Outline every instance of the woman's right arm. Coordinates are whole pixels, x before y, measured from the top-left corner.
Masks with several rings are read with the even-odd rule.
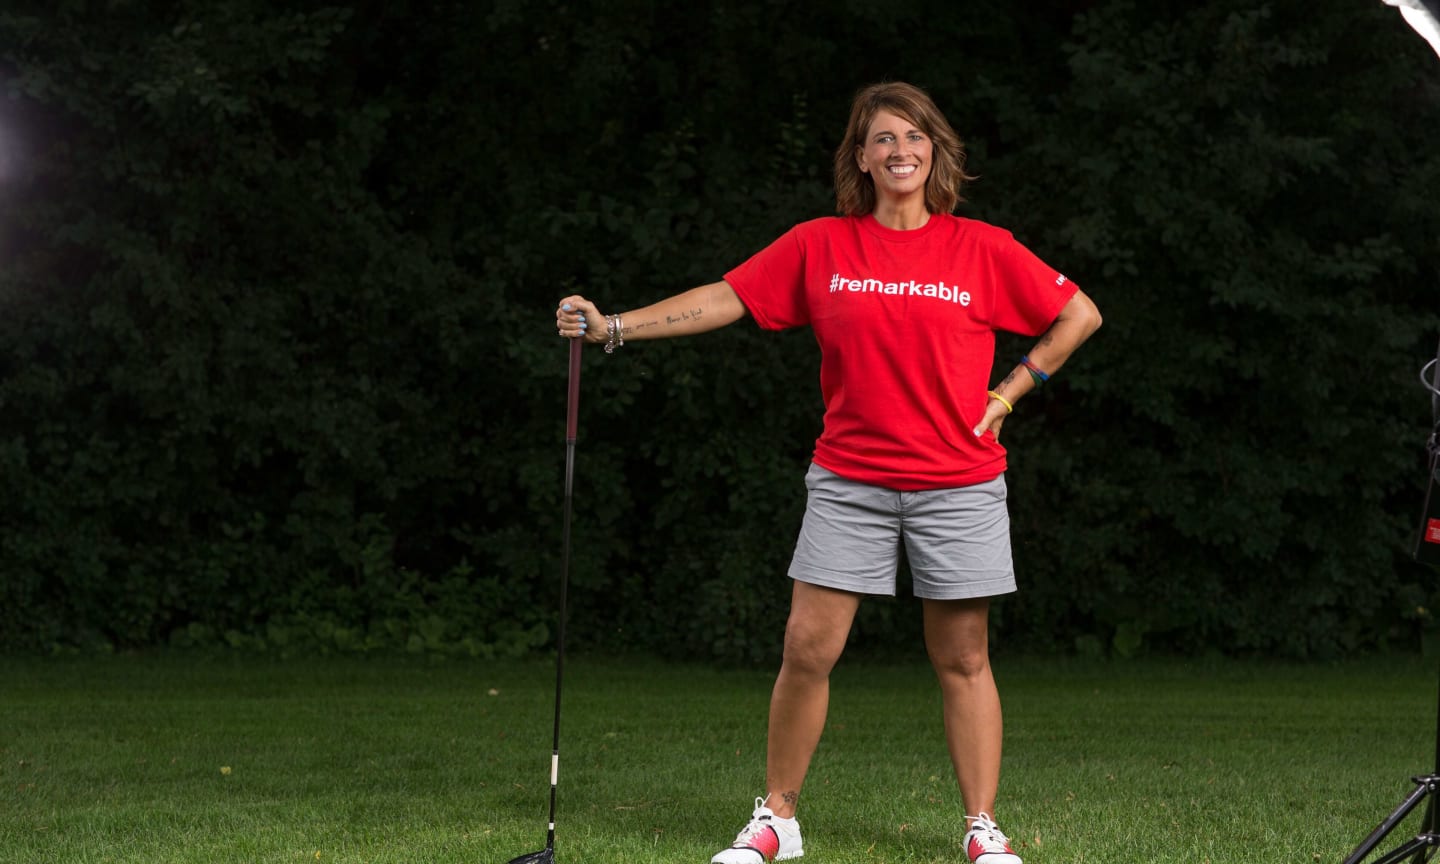
[[[622,340],[657,339],[691,335],[711,331],[735,322],[747,314],[747,309],[728,283],[721,281],[698,287],[650,305],[618,314]],[[579,295],[572,295],[561,300],[556,311],[557,328],[561,336],[571,338],[582,337],[589,343],[606,343],[609,339],[606,316],[590,301]]]

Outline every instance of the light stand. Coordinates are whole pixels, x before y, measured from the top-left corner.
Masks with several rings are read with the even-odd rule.
[[[1420,832],[1391,851],[1374,860],[1371,864],[1395,864],[1408,858],[1414,864],[1420,864],[1432,856],[1436,847],[1440,847],[1440,826],[1436,822],[1437,812],[1435,795],[1440,794],[1440,719],[1437,719],[1437,761],[1435,773],[1412,778],[1418,787],[1344,860],[1343,864],[1360,864],[1426,797],[1430,798],[1427,811]]]
[[[1413,864],[1422,864],[1433,856],[1440,843],[1440,813],[1435,796],[1440,795],[1440,703],[1437,703],[1436,732],[1436,763],[1434,773],[1412,778],[1417,788],[1344,860],[1343,864],[1359,864],[1424,800],[1430,798],[1427,811],[1418,834],[1370,864],[1395,864],[1409,857]],[[1425,506],[1415,552],[1416,560],[1440,567],[1440,348],[1435,359],[1421,370],[1421,381],[1431,394],[1435,426],[1427,445],[1429,456],[1429,473]],[[1399,7],[1406,22],[1440,55],[1440,0],[1383,0],[1387,5]]]
[[[1412,778],[1417,788],[1344,860],[1343,864],[1361,864],[1412,811],[1428,798],[1428,807],[1419,831],[1415,836],[1374,860],[1371,864],[1396,864],[1408,858],[1412,864],[1422,864],[1430,859],[1440,845],[1440,810],[1437,806],[1437,798],[1440,794],[1440,702],[1437,702],[1436,729],[1436,765],[1433,773]],[[1431,393],[1435,427],[1427,443],[1429,458],[1429,474],[1425,506],[1415,551],[1416,560],[1429,564],[1440,564],[1440,348],[1437,357],[1422,369],[1421,381]]]

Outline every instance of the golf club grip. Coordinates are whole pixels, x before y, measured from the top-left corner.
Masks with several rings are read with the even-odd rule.
[[[575,441],[577,437],[579,392],[581,357],[583,346],[583,338],[571,338],[570,345],[567,407],[567,441]]]

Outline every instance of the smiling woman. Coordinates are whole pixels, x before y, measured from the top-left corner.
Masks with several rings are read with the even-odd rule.
[[[837,216],[803,221],[716,281],[631,311],[609,316],[578,293],[560,300],[553,320],[559,335],[616,350],[627,342],[705,333],[749,316],[766,331],[810,326],[821,349],[820,386],[826,410],[806,484],[806,507],[790,568],[791,603],[768,721],[764,796],[756,796],[752,819],[710,864],[765,864],[803,856],[797,800],[827,718],[830,673],[843,650],[863,596],[895,594],[900,548],[904,547],[916,596],[922,600],[925,647],[940,681],[946,738],[964,806],[953,829],[972,864],[1022,864],[994,819],[1000,772],[1002,725],[998,692],[988,663],[989,599],[1015,591],[1000,428],[1016,401],[1048,379],[1101,323],[1098,310],[1066,277],[1037,258],[1005,229],[953,215],[966,174],[964,144],[927,93],[904,82],[885,82],[857,92],[834,161]],[[997,329],[1041,339],[993,390],[990,384]]]

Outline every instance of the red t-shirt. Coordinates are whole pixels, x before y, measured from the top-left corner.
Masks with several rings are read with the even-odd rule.
[[[823,431],[816,443],[814,462],[845,478],[899,490],[948,488],[989,481],[1006,470],[1005,450],[989,432],[977,439],[972,430],[984,414],[995,347],[994,330],[1034,336],[1046,331],[1077,287],[1034,255],[1004,229],[947,214],[933,214],[923,227],[905,232],[886,228],[872,217],[828,217],[799,224],[724,277],[762,328],[776,330],[811,324],[822,353],[820,380],[825,409]]]

